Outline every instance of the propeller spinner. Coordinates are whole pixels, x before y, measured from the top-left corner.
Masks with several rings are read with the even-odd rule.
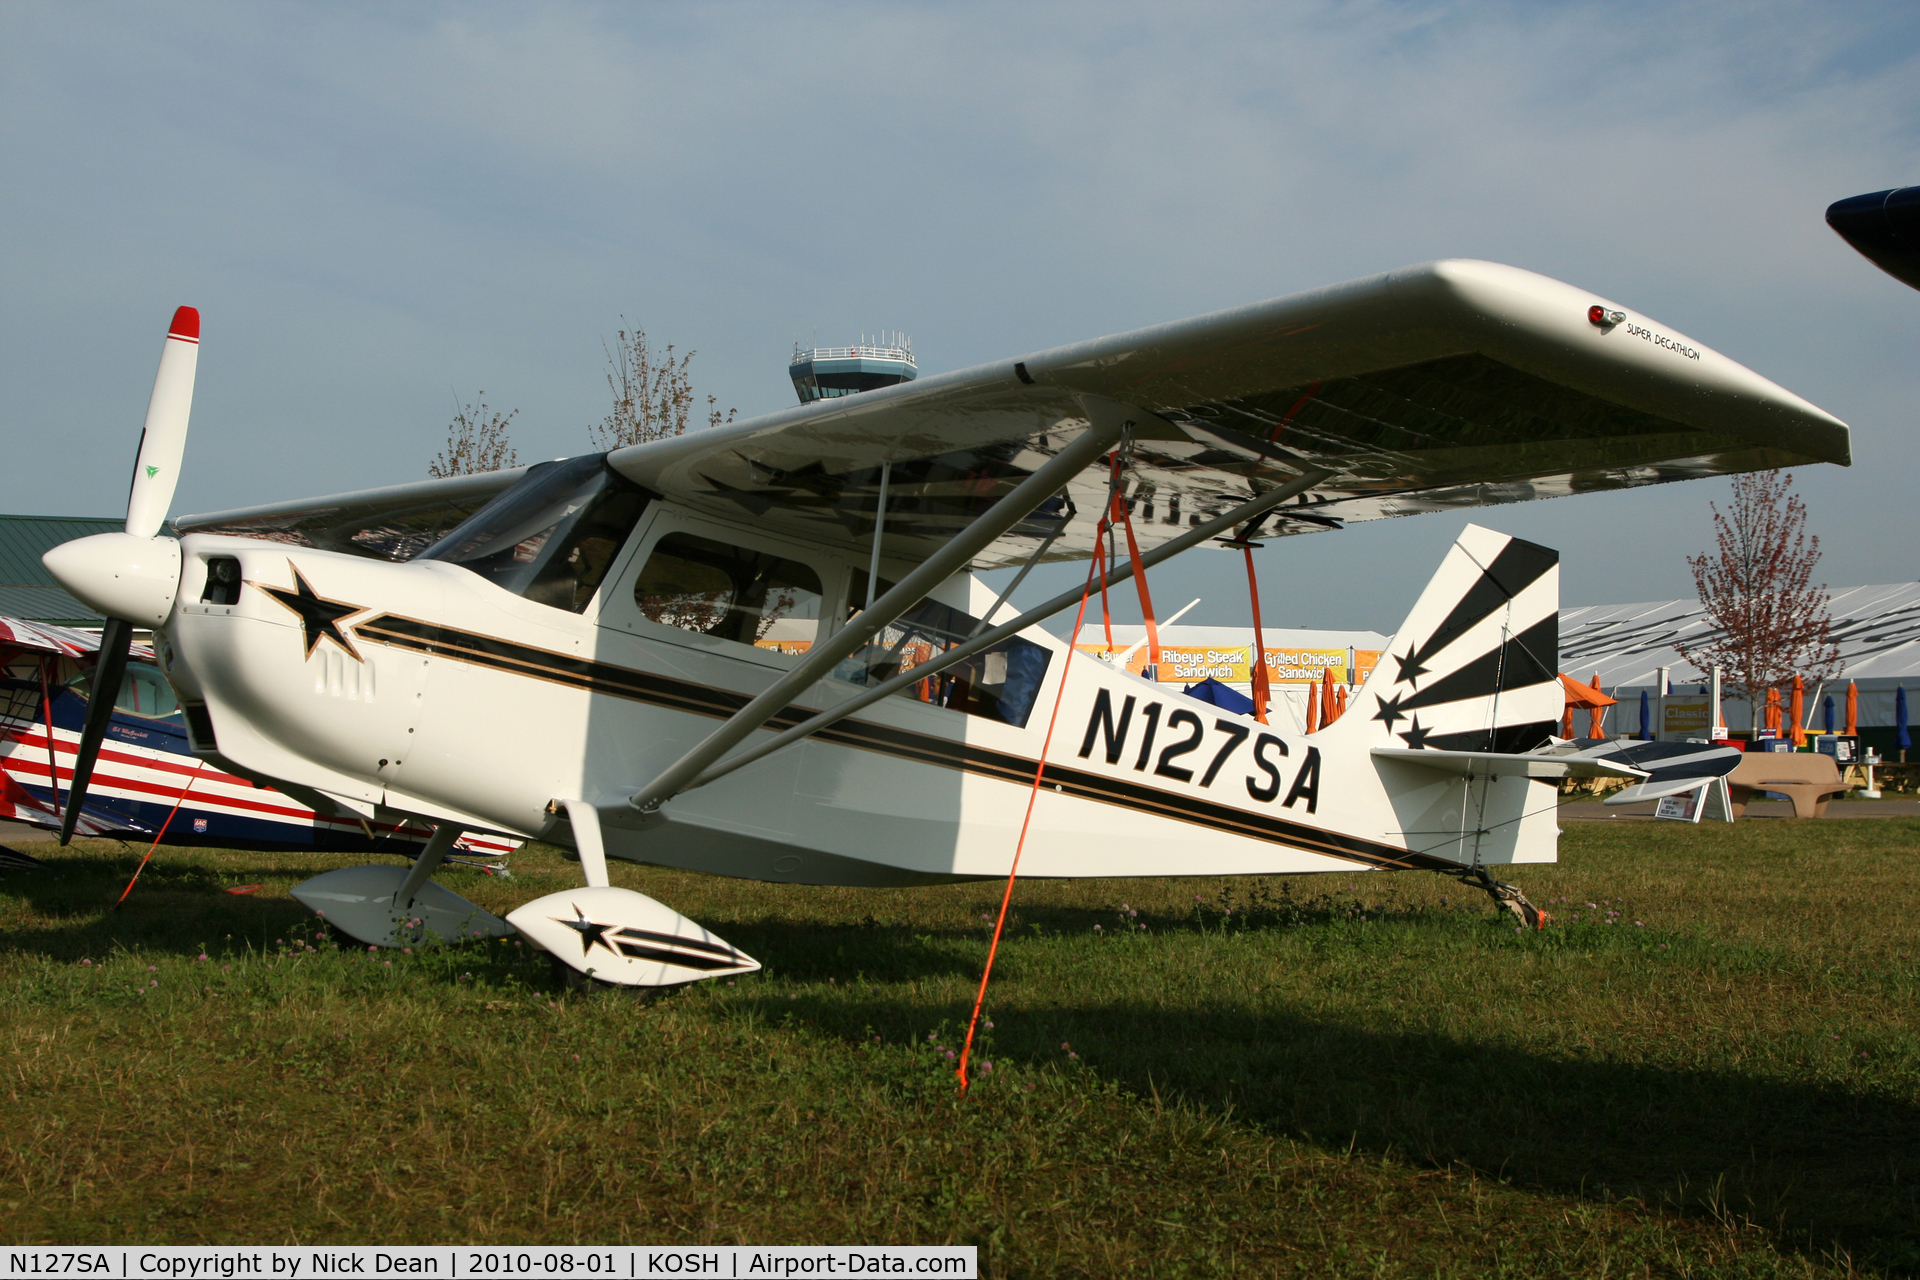
[[[90,685],[89,707],[75,763],[59,841],[63,846],[71,840],[124,675],[136,626],[158,627],[170,615],[178,589],[181,555],[179,540],[159,535],[173,497],[186,440],[197,363],[200,323],[198,310],[185,306],[176,309],[163,349],[136,458],[124,532],[93,535],[57,546],[43,555],[43,565],[72,595],[108,617]]]

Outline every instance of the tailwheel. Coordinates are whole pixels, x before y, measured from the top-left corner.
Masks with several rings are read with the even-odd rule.
[[[1479,866],[1448,873],[1457,877],[1463,885],[1484,890],[1497,906],[1512,914],[1521,927],[1532,930],[1544,929],[1551,916],[1531,903],[1519,887],[1494,879],[1485,868]]]

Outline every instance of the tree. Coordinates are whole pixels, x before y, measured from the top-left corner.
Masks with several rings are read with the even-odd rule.
[[[502,415],[488,406],[481,390],[477,404],[462,405],[450,424],[447,446],[429,465],[429,475],[439,478],[498,470],[517,466],[517,452],[509,442],[507,433],[510,422],[517,414],[517,409]]]
[[[611,348],[605,348],[610,369],[606,376],[613,399],[612,413],[589,431],[596,448],[607,450],[679,435],[687,429],[696,400],[691,388],[689,367],[695,351],[675,358],[675,347],[668,343],[663,356],[655,354],[643,329],[619,329]],[[706,396],[709,427],[732,421],[736,410],[719,411],[715,396]]]
[[[1682,657],[1703,669],[1720,666],[1725,681],[1748,698],[1751,727],[1757,727],[1758,708],[1767,689],[1789,681],[1796,672],[1814,681],[1830,678],[1839,668],[1838,650],[1831,638],[1830,600],[1825,585],[1812,585],[1812,573],[1820,557],[1818,538],[1805,533],[1806,508],[1791,491],[1792,479],[1778,470],[1735,476],[1729,511],[1712,506],[1718,550],[1687,559],[1711,629],[1699,643],[1677,646]]]

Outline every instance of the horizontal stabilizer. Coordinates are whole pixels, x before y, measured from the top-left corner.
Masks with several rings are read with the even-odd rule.
[[[1644,778],[1648,776],[1644,771],[1622,764],[1580,756],[1531,753],[1504,753],[1376,747],[1370,750],[1374,757],[1403,761],[1443,772],[1470,777],[1518,776],[1546,780],[1599,777]]]
[[[1606,797],[1604,803],[1608,805],[1621,805],[1656,800],[1667,796],[1681,794],[1694,790],[1716,780],[1712,775],[1678,778],[1654,777],[1645,782],[1630,786]]]

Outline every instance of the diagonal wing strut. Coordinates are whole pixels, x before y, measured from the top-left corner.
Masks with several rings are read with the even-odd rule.
[[[825,728],[854,713],[997,644],[1023,630],[1079,603],[1081,591],[1077,588],[1064,593],[1002,625],[982,634],[814,716],[735,756],[713,764],[693,778],[684,789],[703,786]],[[1142,554],[1142,567],[1151,567],[1262,514],[1290,498],[1309,490],[1334,474],[1331,470],[1315,469],[1263,493],[1223,515],[1188,530],[1180,536]],[[1133,566],[1130,562],[1118,565],[1108,579],[1110,588],[1132,576]]]
[[[831,637],[813,646],[796,666],[626,800],[632,809],[649,814],[682,790],[702,772],[790,704],[794,697],[828,674],[934,588],[967,565],[978,554],[1116,444],[1138,409],[1088,397],[1085,403],[1092,423],[1012,490]]]

